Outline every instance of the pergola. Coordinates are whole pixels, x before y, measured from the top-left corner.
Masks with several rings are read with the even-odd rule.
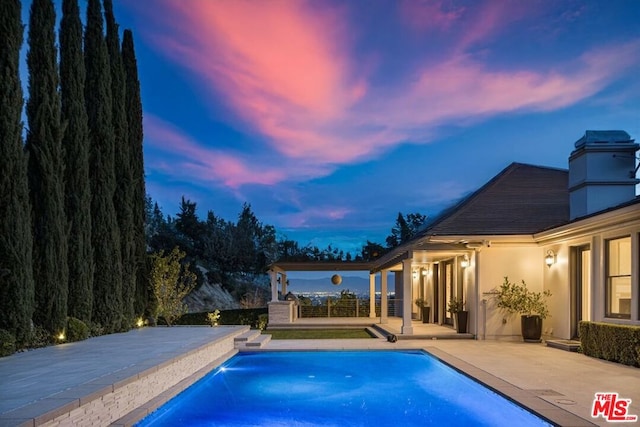
[[[460,239],[434,241],[431,235],[398,247],[377,259],[368,262],[326,261],[277,262],[272,264],[269,269],[271,283],[272,297],[269,306],[269,322],[275,324],[289,324],[294,322],[297,317],[293,301],[280,301],[278,292],[281,291],[283,296],[287,294],[287,271],[333,271],[337,272],[352,271],[368,271],[370,281],[369,318],[376,318],[375,294],[376,274],[380,274],[381,279],[380,323],[387,323],[389,307],[388,292],[388,272],[396,272],[396,296],[395,303],[401,303],[402,334],[413,335],[412,316],[412,304],[417,295],[422,296],[423,289],[418,295],[414,291],[415,286],[425,289],[428,281],[430,292],[427,297],[432,297],[433,277],[422,275],[434,269],[440,261],[448,259],[461,259],[467,256],[472,257],[475,250],[475,243]],[[433,313],[435,322],[442,322],[440,317],[446,308],[446,301],[441,301],[440,313]],[[398,299],[398,290],[402,296]],[[400,291],[397,283],[401,283]]]
[[[270,323],[291,323],[295,320],[292,301],[279,301],[278,295],[280,291],[283,296],[287,294],[287,272],[294,271],[303,271],[307,272],[318,271],[332,271],[336,272],[357,271],[368,271],[370,278],[370,296],[369,300],[370,312],[369,318],[375,318],[375,275],[371,272],[372,268],[372,262],[326,261],[303,261],[301,262],[277,262],[272,264],[269,269],[272,296],[269,305],[269,309]],[[382,307],[384,310],[384,317],[386,317],[386,279],[384,288],[385,294],[382,299]]]

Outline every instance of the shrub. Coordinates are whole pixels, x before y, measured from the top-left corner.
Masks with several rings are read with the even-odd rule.
[[[520,284],[512,283],[505,275],[503,284],[500,287],[496,295],[498,307],[510,314],[518,313],[525,316],[537,315],[543,319],[550,316],[546,301],[546,298],[553,296],[549,290],[541,292],[530,291],[523,279]]]
[[[71,342],[84,340],[88,338],[90,331],[88,326],[82,321],[76,318],[72,317],[68,317],[67,322],[67,329],[66,333],[67,337],[67,341]]]
[[[262,331],[266,330],[268,323],[268,314],[260,314],[258,317],[258,329],[260,329]]]
[[[585,355],[632,366],[640,367],[640,327],[596,322],[581,321],[579,327],[581,346],[581,350]]]
[[[207,318],[212,327],[217,325],[219,324],[220,314],[220,310],[214,310],[216,311],[207,314]]]
[[[89,328],[89,333],[91,337],[95,337],[103,335],[106,333],[105,329],[100,323],[90,322],[88,326]]]
[[[34,326],[29,342],[27,346],[29,348],[36,348],[45,347],[51,345],[54,341],[53,337],[49,331],[40,326]]]
[[[16,352],[16,340],[14,335],[10,332],[4,329],[0,329],[0,357],[8,356]]]
[[[219,325],[249,325],[255,329],[259,329],[259,316],[262,314],[267,314],[268,310],[267,308],[257,308],[255,309],[242,309],[224,310],[220,311],[220,316],[218,322]],[[210,312],[202,312],[200,313],[191,313],[185,314],[175,321],[173,324],[178,325],[211,325],[208,316]],[[158,324],[164,324],[162,318],[158,319]]]

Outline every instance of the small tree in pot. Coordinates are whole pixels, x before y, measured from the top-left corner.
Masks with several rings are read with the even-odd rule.
[[[522,335],[525,342],[540,342],[542,331],[542,320],[549,316],[546,299],[552,295],[550,291],[536,292],[529,290],[524,280],[519,284],[510,282],[508,277],[504,277],[504,281],[498,290],[496,295],[498,307],[510,314],[520,313],[521,317],[521,323]]]
[[[422,322],[425,323],[429,323],[430,317],[430,305],[428,299],[418,298],[414,301],[416,305],[421,308],[422,316]]]
[[[454,321],[454,327],[458,333],[467,333],[468,311],[464,310],[464,306],[465,304],[463,298],[452,297],[448,304],[448,311],[452,314]]]

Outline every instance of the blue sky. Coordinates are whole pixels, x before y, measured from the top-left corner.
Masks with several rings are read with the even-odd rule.
[[[226,219],[236,219],[244,202],[250,203],[259,220],[302,244],[331,245],[355,252],[367,239],[383,243],[398,213],[420,212],[430,217],[486,182],[513,161],[565,168],[574,143],[586,130],[621,129],[638,138],[640,129],[640,3],[636,1],[494,1],[322,1],[114,0],[115,15],[121,27],[133,30],[141,82],[145,125],[145,160],[148,192],[167,214],[175,215],[182,195],[196,202],[202,219],[209,210]]]

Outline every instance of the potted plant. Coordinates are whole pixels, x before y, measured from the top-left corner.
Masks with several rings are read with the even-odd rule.
[[[510,282],[508,277],[504,277],[504,281],[498,290],[496,295],[498,307],[510,314],[520,313],[521,317],[521,331],[524,342],[541,342],[542,322],[549,314],[546,299],[552,295],[550,291],[536,292],[529,290],[524,280],[519,284]]]
[[[454,327],[458,333],[467,333],[468,311],[464,310],[464,306],[465,304],[463,298],[452,297],[448,304],[448,311],[452,314],[454,322]]]
[[[418,298],[414,301],[416,305],[421,308],[422,316],[422,322],[425,323],[429,323],[430,317],[430,305],[428,299]]]

